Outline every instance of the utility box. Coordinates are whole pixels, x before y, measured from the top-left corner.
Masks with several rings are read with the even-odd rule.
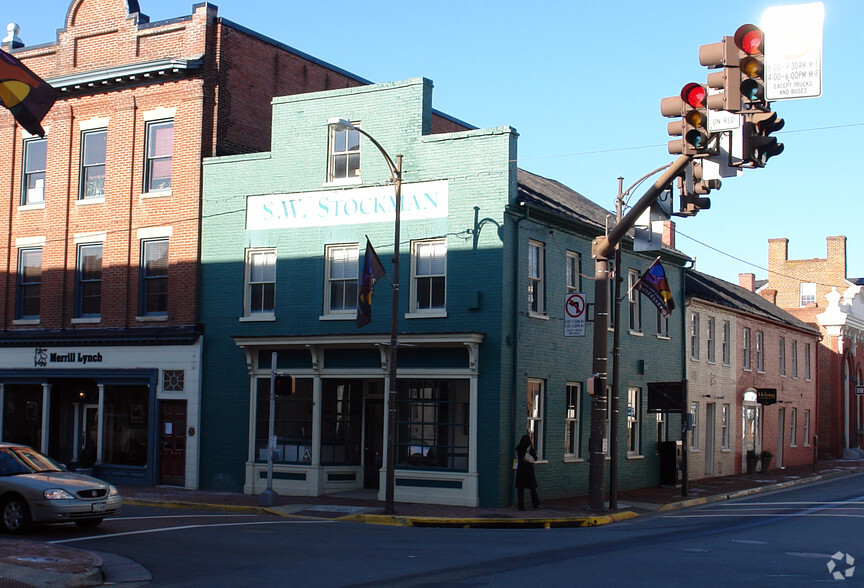
[[[658,443],[660,462],[660,485],[666,487],[677,487],[681,486],[683,465],[683,442],[680,440],[676,441],[667,441]]]

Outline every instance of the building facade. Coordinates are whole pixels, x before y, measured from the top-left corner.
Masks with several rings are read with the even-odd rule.
[[[365,487],[385,492],[389,408],[395,411],[394,452],[395,500],[478,506],[513,504],[513,449],[522,434],[531,433],[540,458],[536,467],[542,498],[587,494],[590,398],[585,385],[591,375],[591,298],[591,240],[603,232],[609,213],[563,185],[517,168],[517,133],[510,127],[439,132],[433,123],[431,81],[419,79],[277,98],[273,103],[272,147],[267,153],[204,159],[201,318],[205,325],[204,392],[209,400],[201,425],[219,433],[201,444],[201,486],[260,494],[268,482],[268,458],[272,449],[272,485],[277,494],[316,495]],[[658,321],[656,309],[631,295],[622,307],[621,412],[618,429],[620,486],[629,489],[658,483],[657,439],[680,425],[646,412],[646,382],[683,378],[680,314]],[[403,155],[397,366],[395,407],[388,407],[392,274],[377,281],[370,324],[357,327],[357,300],[369,241],[389,274],[394,251],[394,190],[387,160],[364,134],[373,136],[391,158]],[[271,379],[276,371],[294,376],[294,392],[275,398],[274,437],[269,437]],[[675,297],[683,295],[682,254],[668,249],[661,252]],[[628,240],[621,269],[633,281],[654,259],[634,253]],[[363,134],[327,123],[341,118],[364,130]]]

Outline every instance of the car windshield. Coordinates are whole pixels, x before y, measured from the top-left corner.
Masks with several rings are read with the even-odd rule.
[[[24,447],[4,447],[0,449],[0,476],[4,476],[40,472],[59,472],[63,470],[47,457],[30,448]]]

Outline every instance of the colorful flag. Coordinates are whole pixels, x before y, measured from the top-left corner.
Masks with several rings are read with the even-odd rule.
[[[634,289],[638,290],[649,298],[657,307],[664,317],[668,317],[675,306],[670,287],[669,287],[664,269],[663,269],[658,257],[634,285]]]
[[[19,124],[31,134],[40,136],[44,136],[44,130],[41,125],[41,121],[54,104],[56,97],[54,88],[33,73],[17,59],[4,51],[0,50],[0,104],[10,110]]]
[[[361,278],[357,308],[357,316],[356,321],[357,327],[361,327],[371,322],[371,310],[372,296],[375,284],[382,276],[386,275],[385,270],[368,238],[367,241]]]

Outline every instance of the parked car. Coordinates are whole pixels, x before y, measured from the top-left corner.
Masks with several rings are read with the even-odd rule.
[[[23,533],[33,524],[74,522],[81,528],[97,527],[105,517],[117,514],[122,504],[122,499],[114,486],[96,478],[67,471],[65,467],[27,446],[0,441],[0,530],[10,533]]]

